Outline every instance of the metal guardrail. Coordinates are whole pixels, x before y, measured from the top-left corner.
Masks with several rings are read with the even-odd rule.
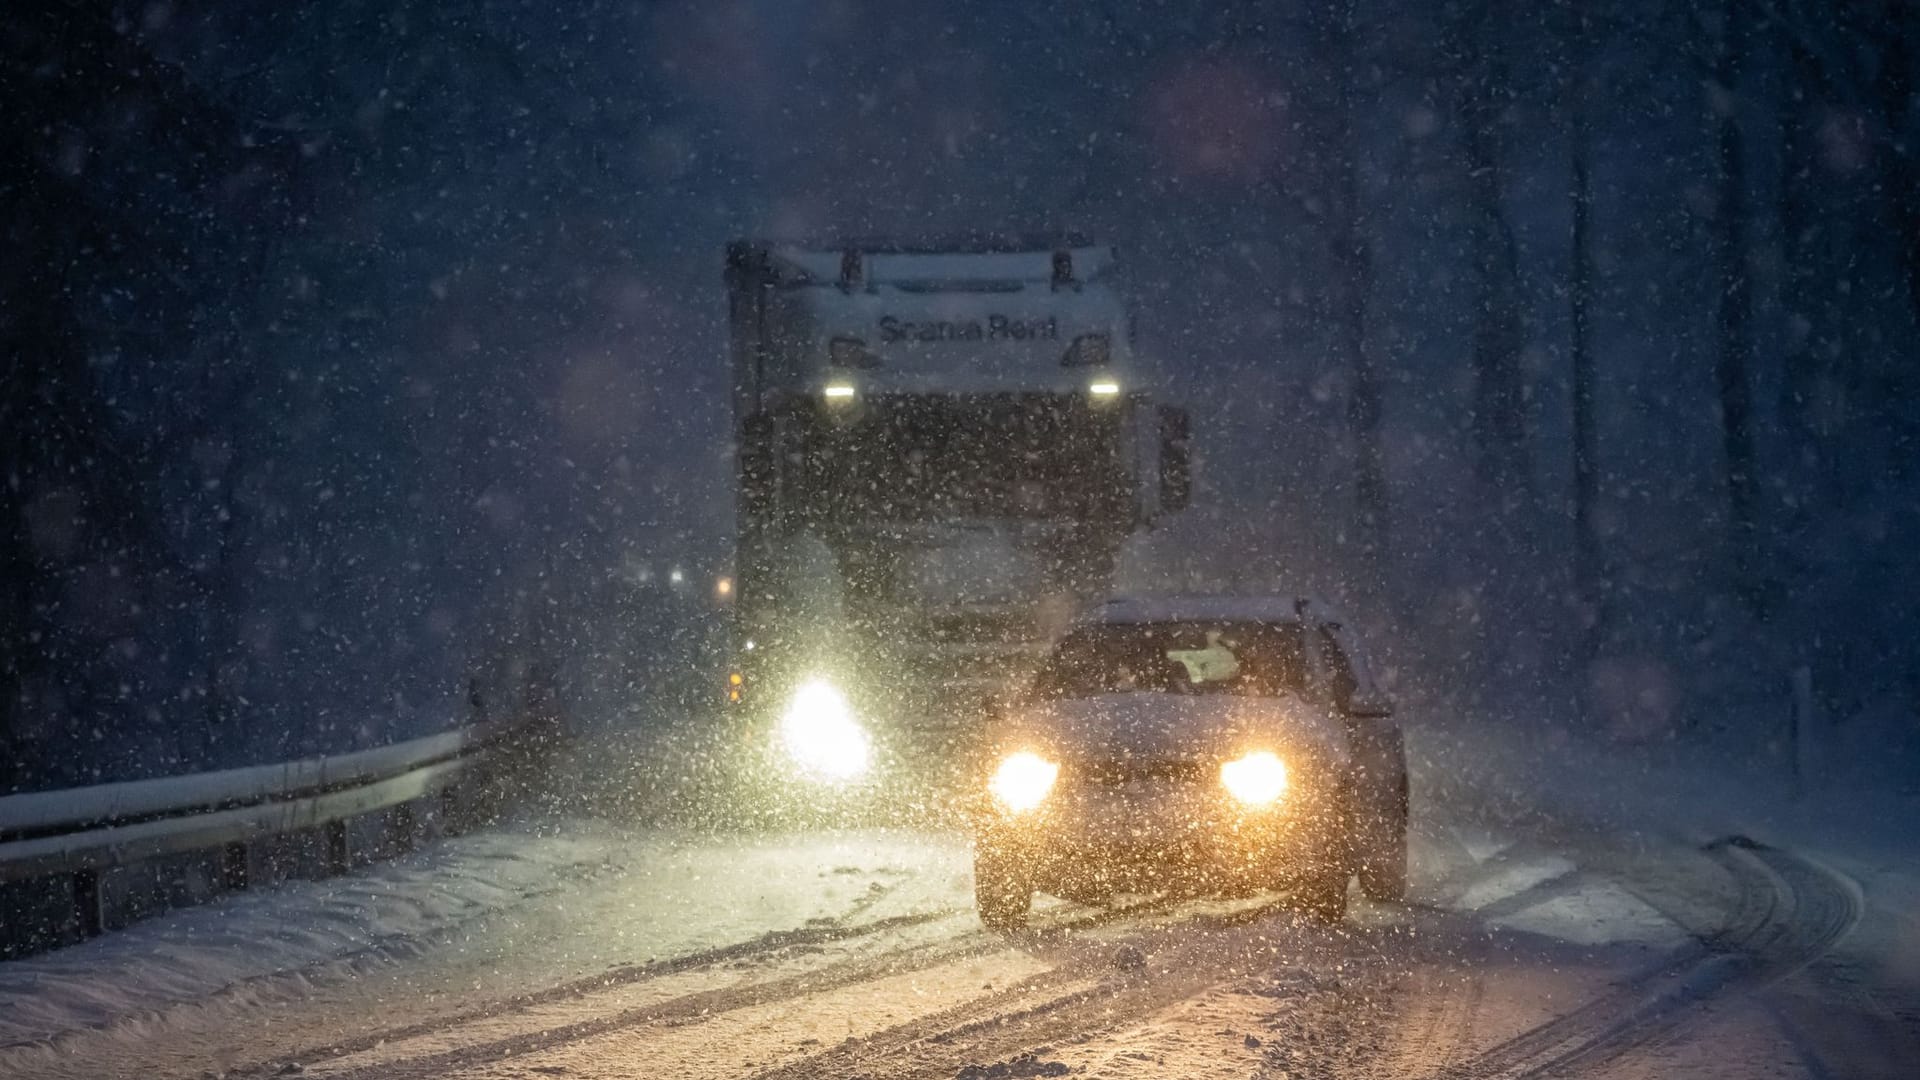
[[[80,936],[91,936],[103,930],[101,874],[108,869],[166,856],[218,851],[221,888],[242,889],[248,886],[248,844],[267,838],[311,831],[319,835],[327,871],[340,873],[350,865],[348,821],[391,808],[411,833],[411,807],[416,801],[448,792],[460,779],[480,774],[530,729],[526,723],[492,722],[359,752],[222,771],[0,797],[0,884],[70,877]]]

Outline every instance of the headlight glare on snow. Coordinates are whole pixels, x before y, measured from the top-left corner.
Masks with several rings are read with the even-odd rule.
[[[779,736],[784,749],[802,771],[816,778],[832,781],[851,781],[866,772],[869,763],[870,746],[867,735],[854,718],[846,698],[839,690],[822,679],[803,684],[795,693],[779,724]]]
[[[1255,751],[1222,764],[1220,771],[1221,782],[1235,799],[1248,806],[1264,806],[1277,801],[1286,790],[1288,780],[1286,767],[1275,753],[1267,751]]]
[[[1007,810],[1017,813],[1033,809],[1047,797],[1058,776],[1059,766],[1031,751],[1018,751],[1004,758],[989,782],[989,790]]]

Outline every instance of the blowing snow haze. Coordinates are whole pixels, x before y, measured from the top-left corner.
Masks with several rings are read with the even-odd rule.
[[[587,669],[608,621],[665,615],[618,592],[623,567],[714,563],[733,517],[719,251],[732,235],[810,238],[1072,229],[1120,246],[1144,343],[1193,412],[1202,462],[1195,513],[1155,541],[1153,572],[1211,586],[1278,583],[1356,599],[1408,629],[1407,679],[1654,735],[1695,724],[1801,663],[1840,713],[1913,708],[1912,576],[1916,191],[1907,7],[1787,10],[1730,4],[1545,5],[1512,19],[1485,5],[1109,5],[733,4],[315,4],[264,13],[111,3],[20,10],[7,18],[5,657],[6,782],[21,788],[180,771],[366,744],[447,724],[462,708],[468,669],[502,649],[554,652]]]
[[[724,776],[733,714],[825,674],[806,645],[922,707],[901,658],[914,646],[970,656],[962,736],[1002,718],[1075,613],[1113,593],[1315,597],[1287,632],[1360,634],[1384,703],[1360,719],[1405,722],[1414,894],[1432,898],[1421,778],[1460,796],[1493,760],[1550,790],[1557,755],[1606,754],[1691,790],[1909,808],[1920,778],[1920,7],[1903,0],[1634,0],[1517,4],[820,1],[191,4],[100,2],[10,5],[0,30],[0,797],[347,754],[531,714],[557,749],[505,820],[594,820],[575,849],[511,849],[529,878],[560,866],[701,858],[654,837],[629,851],[602,818],[745,828],[812,801],[804,824],[902,824],[813,791],[685,814],[707,769]],[[966,773],[957,751],[902,750],[847,678],[811,733],[854,731],[874,770],[934,752],[943,785]],[[944,831],[848,874],[877,897],[968,844]],[[829,911],[788,905],[678,945],[713,949]],[[837,840],[728,862],[834,874]],[[939,364],[979,379],[960,405],[905,399],[951,387]],[[1192,624],[1182,654],[1232,648],[1219,626]],[[0,850],[52,834],[0,813]],[[439,870],[405,864],[392,889],[440,888]],[[768,386],[798,394],[799,411],[756,410]],[[584,973],[520,971],[516,994]],[[1822,835],[1877,836],[1863,810]],[[832,608],[867,638],[806,622]]]

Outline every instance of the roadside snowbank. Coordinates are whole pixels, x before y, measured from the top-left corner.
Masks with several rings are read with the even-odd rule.
[[[396,960],[474,968],[502,997],[542,984],[750,941],[771,932],[818,926],[851,926],[900,914],[962,905],[969,894],[964,846],[883,830],[786,836],[713,836],[571,819],[508,827],[448,840],[408,857],[324,881],[292,882],[170,914],[77,946],[0,965],[0,1074],[7,1073],[8,1048],[27,1053],[68,1031],[114,1027],[137,1032],[168,1024],[164,1012],[175,1005],[238,1010],[307,994],[316,986],[365,976]],[[495,974],[499,955],[529,951],[517,961],[525,986]]]

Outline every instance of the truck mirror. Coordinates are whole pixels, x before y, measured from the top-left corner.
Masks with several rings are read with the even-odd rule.
[[[979,713],[989,723],[999,722],[1006,717],[1008,710],[1008,695],[1004,692],[991,692],[982,696],[979,703]]]
[[[1175,512],[1188,507],[1191,491],[1190,430],[1188,413],[1183,408],[1162,405],[1158,407],[1161,448],[1160,456],[1159,501],[1161,512]]]
[[[1346,711],[1350,717],[1362,719],[1385,719],[1394,715],[1393,701],[1383,693],[1363,691],[1353,694],[1348,704]]]

